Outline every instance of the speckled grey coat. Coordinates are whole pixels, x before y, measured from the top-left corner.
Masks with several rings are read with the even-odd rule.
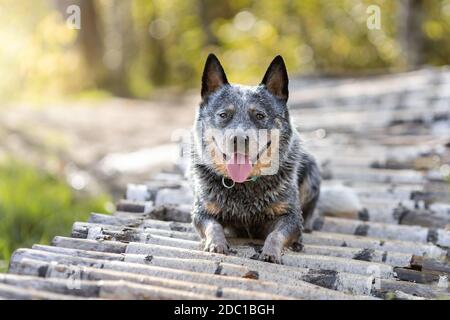
[[[279,263],[282,249],[286,246],[292,245],[296,250],[300,248],[303,221],[311,215],[318,199],[320,187],[320,174],[314,159],[302,149],[297,131],[291,124],[288,109],[286,104],[288,97],[288,77],[283,59],[279,55],[273,60],[259,86],[249,87],[229,84],[223,69],[216,57],[210,53],[206,62],[202,80],[202,100],[196,118],[194,133],[194,147],[192,151],[191,174],[194,186],[195,200],[192,216],[193,223],[205,243],[205,250],[221,253],[227,253],[229,248],[224,230],[236,236],[266,239],[260,255],[261,260]],[[278,129],[280,133],[279,144],[279,167],[277,173],[272,175],[255,175],[256,180],[237,183],[230,190],[223,185],[223,178],[230,185],[225,167],[216,163],[216,159],[204,152],[209,142],[203,135],[206,129],[244,129]]]

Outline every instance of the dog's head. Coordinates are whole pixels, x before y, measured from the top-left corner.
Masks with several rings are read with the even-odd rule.
[[[276,56],[269,66],[260,84],[256,86],[233,85],[228,82],[225,72],[215,54],[210,54],[206,61],[202,78],[201,101],[196,120],[196,146],[197,154],[201,154],[202,162],[207,165],[218,174],[223,175],[238,183],[263,175],[276,174],[280,160],[287,149],[292,132],[287,106],[288,94],[288,76],[282,56]]]

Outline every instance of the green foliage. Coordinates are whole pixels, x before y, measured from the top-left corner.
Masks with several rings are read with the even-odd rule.
[[[12,0],[0,0],[0,20],[5,22],[0,29],[0,99],[30,99],[37,102],[50,96],[56,96],[66,93],[78,92],[92,84],[85,80],[86,73],[78,50],[75,45],[77,34],[74,30],[67,28],[61,16],[44,1],[19,2]]]
[[[145,0],[123,1],[92,0],[94,12],[89,12],[87,7],[81,7],[82,18],[87,17],[96,23],[88,23],[82,19],[81,30],[71,30],[64,25],[67,15],[63,6],[55,6],[53,1],[28,1],[0,0],[0,19],[5,22],[0,32],[0,68],[8,71],[0,74],[0,98],[30,98],[37,99],[57,94],[76,94],[84,90],[107,90],[117,95],[146,98],[156,86],[174,86],[184,88],[198,87],[204,60],[208,52],[215,52],[225,64],[230,80],[234,82],[255,83],[260,81],[265,68],[275,54],[281,54],[285,57],[290,73],[359,73],[376,70],[389,70],[409,67],[399,40],[400,3],[406,2],[382,0],[278,0],[236,0],[226,1],[204,0]],[[444,65],[450,63],[450,0],[437,1],[423,1],[423,19],[416,33],[423,33],[423,64]],[[369,30],[367,26],[368,13],[367,8],[372,5],[379,6],[381,15],[381,30]],[[87,4],[87,0],[72,0],[70,4]]]
[[[106,203],[108,199],[104,196],[95,197],[80,197],[61,179],[22,163],[8,161],[0,164],[0,260],[8,260],[12,252],[19,247],[29,247],[35,243],[49,243],[54,235],[69,235],[73,222],[77,220],[86,220],[90,212],[95,211],[104,212]]]

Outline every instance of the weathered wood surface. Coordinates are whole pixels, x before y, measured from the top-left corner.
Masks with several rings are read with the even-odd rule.
[[[437,290],[428,286],[420,286],[416,284],[378,278],[373,284],[373,276],[334,272],[327,270],[316,270],[278,265],[268,264],[255,260],[248,260],[235,256],[211,255],[205,252],[173,247],[154,245],[146,245],[146,254],[137,254],[131,253],[115,254],[99,251],[89,251],[60,247],[35,245],[32,249],[79,257],[130,262],[135,263],[155,265],[184,270],[189,270],[189,264],[193,259],[220,262],[225,262],[229,265],[246,266],[252,269],[246,273],[249,277],[255,277],[259,279],[283,283],[290,283],[297,280],[305,281],[331,289],[353,294],[369,294],[380,298],[393,289],[411,294],[421,293],[420,296],[431,298],[432,297],[445,296],[444,290]],[[142,252],[142,248],[130,247],[129,252]],[[71,245],[66,242],[58,241],[57,245]],[[160,284],[161,280],[155,283],[164,286],[167,280]],[[93,245],[92,250],[102,249]],[[179,287],[178,283],[173,284],[169,282],[167,285],[175,285]],[[94,244],[92,240],[82,240]],[[35,262],[35,270],[40,268]],[[155,281],[160,278],[152,277]],[[86,272],[85,267],[82,272]]]
[[[383,239],[409,241],[413,242],[426,243],[430,242],[445,247],[450,247],[450,230],[426,228],[418,226],[402,225],[397,225],[373,222],[362,222],[351,219],[327,217],[318,217],[313,223],[313,229],[319,231],[357,235],[375,237]]]
[[[75,296],[64,294],[56,294],[51,292],[38,290],[31,288],[25,288],[15,285],[8,285],[0,282],[0,298],[6,300],[73,300],[82,299],[82,298]],[[95,298],[89,297],[90,300]]]
[[[0,277],[0,281],[12,285],[25,288],[36,288],[39,290],[54,292],[61,294],[70,294],[85,297],[95,297],[105,299],[112,299],[159,300],[164,299],[168,300],[177,299],[198,299],[202,300],[207,299],[215,299],[214,296],[199,294],[194,294],[189,292],[150,285],[144,285],[121,280],[114,281],[108,280],[96,281],[76,279],[44,279],[41,277],[27,277],[8,274]]]
[[[368,237],[360,235],[355,235],[314,231],[312,234],[304,233],[304,242],[311,244],[341,246],[346,246],[358,248],[366,248],[408,253],[419,255],[427,254],[431,257],[441,257],[447,255],[446,251],[431,243],[417,243],[409,241],[395,240],[387,240],[384,238]],[[184,234],[181,238],[190,238],[189,234],[195,232],[192,224],[170,221],[161,221],[144,217],[138,216],[137,217],[133,214],[122,214],[119,216],[115,216],[100,214],[92,214],[89,220],[92,223],[148,229],[160,229]],[[350,220],[352,224],[355,221]]]
[[[372,285],[372,280],[370,275],[361,275],[345,273],[332,272],[328,270],[316,270],[279,265],[267,264],[257,260],[249,260],[234,255],[226,256],[218,254],[211,254],[206,252],[175,247],[147,244],[145,247],[146,253],[142,253],[142,246],[136,246],[132,243],[130,243],[127,251],[131,253],[113,254],[100,251],[104,247],[96,246],[97,241],[81,239],[76,241],[89,242],[93,251],[73,249],[70,247],[77,247],[76,242],[70,240],[65,238],[58,238],[55,242],[56,246],[33,246],[33,248],[40,250],[84,257],[88,257],[101,259],[110,260],[126,261],[130,262],[148,264],[148,256],[152,257],[151,262],[156,263],[162,260],[152,258],[157,257],[178,258],[179,263],[170,266],[183,269],[182,263],[188,259],[194,259],[228,263],[239,266],[246,266],[257,273],[252,276],[260,279],[284,283],[288,283],[296,280],[300,280],[323,286],[327,288],[354,294],[368,294]],[[287,270],[289,277],[285,276]]]
[[[450,213],[450,205],[443,204],[427,205],[426,208],[419,208],[416,201],[410,200],[412,196],[411,192],[403,195],[403,199],[399,194],[384,192],[377,195],[377,198],[367,197],[363,192],[359,192],[362,207],[361,210],[346,213],[346,217],[367,221],[381,222],[397,224],[419,225],[426,227],[443,228],[448,222],[448,216]],[[143,216],[161,220],[168,220],[188,222],[190,218],[189,213],[191,209],[191,204],[166,204],[155,206],[149,201],[138,201],[122,200],[117,205],[118,212],[139,213]]]
[[[292,117],[301,119],[299,129],[305,144],[315,156],[321,167],[323,186],[343,185],[353,189],[359,198],[360,209],[336,217],[318,216],[314,219],[313,232],[303,234],[304,247],[302,252],[284,251],[281,265],[267,263],[254,259],[261,248],[262,240],[229,238],[232,253],[224,255],[202,251],[202,242],[189,221],[193,200],[193,191],[183,172],[186,166],[182,159],[174,171],[156,174],[150,181],[127,185],[125,199],[119,201],[113,215],[92,213],[88,222],[74,222],[71,237],[55,237],[51,245],[34,245],[32,249],[20,249],[13,254],[8,275],[0,275],[0,299],[299,299],[449,299],[450,215],[449,163],[450,157],[449,100],[450,70],[427,69],[399,75],[384,76],[377,80],[347,81],[332,80],[333,90],[327,85],[309,86],[307,90],[291,90]]]
[[[134,228],[123,228],[112,226],[96,224],[82,223],[78,222],[74,224],[72,231],[72,237],[99,240],[112,240],[126,242],[138,242],[151,243],[150,238],[155,235],[165,237],[196,241],[200,240],[199,236],[195,233],[182,232],[148,228],[141,230]],[[364,249],[345,247],[340,247],[321,245],[315,245],[305,244],[303,248],[302,252],[309,255],[316,255],[331,256],[343,258],[382,263],[398,267],[410,267],[414,255],[405,253],[384,251],[364,248]],[[240,244],[249,244],[253,241],[243,239]],[[236,239],[231,242],[236,244]],[[258,245],[262,245],[261,240]]]
[[[69,287],[70,292],[74,288],[80,290],[78,283],[79,280],[101,281],[105,280],[124,281],[131,283],[178,290],[213,298],[232,299],[288,299],[290,297],[266,293],[218,286],[170,279],[153,276],[132,273],[130,272],[94,268],[86,266],[81,267],[65,264],[35,260],[24,258],[20,264],[20,274],[24,274],[43,277],[42,270],[46,270],[44,277],[50,279],[59,279],[64,280],[64,285]],[[86,290],[82,290],[81,294],[87,294]]]
[[[247,272],[239,277],[226,275],[219,272],[210,273],[208,272],[198,272],[167,268],[145,264],[138,264],[133,262],[117,261],[104,261],[88,258],[77,257],[35,250],[23,249],[15,252],[12,258],[11,264],[13,273],[19,273],[22,267],[21,261],[23,258],[44,261],[49,261],[81,267],[93,267],[101,269],[109,269],[119,271],[133,272],[133,273],[196,283],[201,283],[241,289],[245,290],[258,291],[300,299],[313,295],[315,299],[351,299],[353,296],[327,289],[301,281],[297,281],[289,284],[282,284],[274,282],[260,280],[256,281],[250,278]]]

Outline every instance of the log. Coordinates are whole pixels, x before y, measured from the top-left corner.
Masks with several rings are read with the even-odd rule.
[[[386,197],[389,193],[384,192],[381,199],[365,199],[361,199],[364,209],[359,212],[354,212],[354,218],[366,221],[371,221],[393,223],[402,223],[401,220],[405,219],[404,224],[415,224],[434,227],[439,227],[450,222],[448,215],[442,216],[434,212],[414,210],[415,202],[408,199],[411,196],[409,192],[405,193],[400,205],[397,197],[391,201],[386,201]],[[157,207],[153,209],[150,217],[162,220],[169,220],[186,222],[190,221],[190,213],[193,200],[190,188],[181,188],[177,189],[164,189],[160,192],[164,194],[164,201],[157,202]],[[139,206],[129,202],[131,206],[130,210],[137,213]],[[146,213],[151,212],[146,209],[145,202],[140,206],[142,213]],[[125,207],[118,205],[118,210],[127,211]]]
[[[412,294],[416,294],[420,291],[427,293],[426,297],[434,297],[440,293],[427,286],[424,288],[415,288],[414,284],[410,284],[398,281],[385,279],[380,279],[371,275],[361,275],[338,272],[330,270],[317,270],[286,266],[267,263],[256,260],[250,260],[236,256],[224,255],[173,247],[147,244],[144,249],[140,244],[130,243],[125,254],[117,255],[120,259],[124,259],[129,262],[145,264],[147,260],[147,256],[159,256],[174,257],[180,259],[188,259],[192,258],[226,262],[238,265],[244,265],[256,271],[259,279],[272,281],[282,283],[290,283],[294,280],[301,280],[322,286],[327,288],[357,295],[368,295],[372,294],[381,297],[381,292],[385,295],[389,292],[385,290],[380,291],[375,288],[391,288]],[[60,238],[54,243],[64,247],[51,247],[45,246],[39,250],[48,250],[52,252],[56,250],[69,250],[66,254],[78,256],[78,250],[74,249],[67,249],[71,247],[76,248],[78,242],[86,242],[92,244],[92,250],[101,249],[103,247],[96,247],[96,241],[81,239]],[[90,255],[91,252],[82,251],[82,256]],[[100,252],[92,252],[95,257]],[[290,276],[286,280],[285,274]]]
[[[402,201],[406,201],[411,199],[411,193],[417,190],[415,187],[408,188],[407,190],[400,189],[400,190],[393,189],[395,188],[390,185],[385,185],[381,184],[382,188],[371,187],[363,188],[359,188],[353,187],[351,183],[348,183],[357,195],[361,202],[365,202],[367,200],[383,200],[395,202]]]
[[[210,274],[193,272],[153,266],[127,262],[115,261],[99,261],[94,259],[69,256],[47,252],[28,249],[20,249],[15,251],[11,259],[11,272],[16,273],[20,273],[21,260],[26,258],[30,259],[71,265],[92,267],[100,269],[109,269],[124,272],[131,272],[137,274],[147,275],[177,280],[207,284],[253,291],[259,291],[299,299],[366,299],[369,297],[361,296],[354,296],[327,289],[304,282],[297,281],[291,284],[283,284],[260,280],[256,281],[245,277],[239,277],[227,276],[219,274]]]
[[[128,184],[127,187],[126,195],[126,199],[134,201],[147,201],[151,199],[151,195],[149,191],[148,190],[147,186],[140,184],[142,185],[136,184]]]
[[[450,222],[450,215],[445,214],[441,214],[440,209],[435,211],[428,209],[423,209],[415,208],[415,204],[411,200],[396,201],[375,199],[365,200],[361,199],[361,202],[363,209],[355,213],[355,218],[364,221],[369,221],[395,224],[416,225],[426,227],[441,228]]]
[[[189,240],[201,240],[197,233],[191,232],[173,231],[164,229],[146,228],[140,228],[122,227],[114,225],[99,224],[95,223],[79,222],[75,222],[72,228],[72,232],[71,236],[75,238],[88,238],[89,230],[92,228],[102,228],[104,234],[106,232],[127,233],[130,237],[134,237],[137,239],[141,238],[143,233],[153,234],[158,235]]]
[[[450,268],[446,259],[442,260],[420,256],[412,254],[364,248],[361,249],[348,247],[337,247],[322,245],[316,245],[304,244],[302,252],[309,255],[320,255],[373,262],[384,263],[396,267],[416,268],[450,274]],[[145,229],[144,233],[141,229],[125,228],[125,231],[113,226],[83,223],[78,222],[74,224],[72,233],[77,235],[77,238],[84,238],[96,240],[110,240],[130,242],[135,242],[152,243],[147,240],[153,235],[193,241],[199,241],[200,239],[196,234],[173,231],[162,230],[162,234],[159,229]],[[243,245],[244,244],[253,246],[256,240],[240,239],[234,239],[232,238],[228,240],[233,244]],[[94,233],[94,237],[90,237],[90,230],[97,228],[98,231]],[[261,246],[263,241],[256,241]]]
[[[391,200],[386,200],[386,195],[382,198],[360,199],[363,209],[353,212],[347,213],[345,217],[367,221],[414,225],[414,224],[429,227],[440,227],[450,223],[450,219],[448,214],[449,208],[436,207],[436,210],[422,209],[415,208],[415,203],[406,198],[400,201],[398,198]],[[190,222],[191,204],[167,204],[154,207],[150,207],[149,202],[140,202],[123,200],[117,204],[117,212],[113,215],[121,217],[149,218],[167,221]],[[136,215],[130,215],[130,213],[136,213]]]
[[[359,274],[367,274],[368,270],[376,267],[379,271],[379,276],[385,278],[394,278],[393,267],[383,264],[372,262],[344,259],[335,257],[331,258],[326,256],[310,255],[298,253],[285,253],[281,258],[282,264],[298,267],[309,268],[319,270],[323,269],[328,270],[335,270],[339,272],[345,272]],[[145,251],[145,244],[150,244],[177,247],[194,250],[201,250],[202,246],[201,242],[181,239],[171,238],[149,234],[142,243],[136,243],[135,246],[141,245]],[[232,247],[236,255],[246,258],[250,258],[256,255],[257,251],[252,247]]]
[[[390,278],[394,276],[392,267],[382,263],[350,260],[337,257],[331,258],[326,256],[307,254],[286,251],[281,260],[283,264],[291,266],[321,270],[335,270],[341,272],[361,274],[367,274],[369,270],[377,269],[377,277]],[[145,244],[155,244],[159,245],[179,247],[194,250],[199,250],[200,244],[199,242],[181,239],[175,239],[159,236],[151,236],[146,239]],[[260,247],[244,246],[234,246],[232,249],[236,255],[246,258],[251,258],[257,255]],[[410,262],[415,258],[415,268],[419,265],[416,257],[397,255],[397,261],[393,255],[391,263],[409,268],[414,266]],[[432,271],[442,274],[448,271],[446,264],[430,260],[432,259],[420,258],[422,264],[426,260],[429,266],[439,266],[440,270],[436,269]],[[365,258],[373,253],[371,250],[362,250],[356,253],[361,258]],[[330,256],[333,250],[328,248]],[[327,250],[327,248],[321,248],[322,251]],[[380,259],[384,258],[382,253]],[[353,260],[356,257],[352,256]]]
[[[450,267],[448,263],[448,258],[443,261],[432,259],[428,259],[424,257],[418,256],[413,256],[413,258],[411,262],[412,267],[416,269],[427,271],[431,271],[436,272],[445,273],[450,276]]]
[[[433,193],[432,203],[433,202],[435,202],[444,203],[448,205],[450,204],[450,191],[448,188],[448,182],[446,181],[436,181],[431,180],[427,181],[424,187],[424,191]]]
[[[28,275],[37,276],[42,273],[40,270],[47,270],[45,276],[47,278],[67,279],[73,277],[73,273],[77,275],[79,280],[101,281],[102,280],[124,280],[129,282],[167,288],[190,292],[196,294],[217,298],[230,299],[290,299],[288,297],[252,291],[247,291],[238,289],[228,288],[212,285],[208,285],[143,275],[137,275],[133,273],[87,267],[81,267],[64,264],[52,263],[37,260],[25,259],[20,260],[20,273]]]
[[[154,206],[148,201],[141,202],[125,200],[123,200],[116,205],[117,210],[114,214],[115,216],[122,217],[150,218],[165,221],[169,221],[190,222],[190,214],[192,209],[192,205],[188,204],[166,204]],[[134,215],[130,215],[130,213],[134,213]]]
[[[391,299],[393,293],[397,293],[400,292],[411,296],[409,298],[398,294],[393,297],[399,299],[414,299],[414,297],[418,298],[437,299],[449,299],[450,295],[446,288],[441,288],[434,286],[410,282],[403,281],[381,280],[378,287],[375,284],[372,290],[372,295],[384,299]]]
[[[332,174],[332,178],[337,180],[346,181],[359,181],[381,183],[408,184],[423,184],[426,180],[422,174],[416,171],[412,170],[400,170],[378,169],[368,169],[362,170],[360,169],[356,171],[350,168],[340,167],[331,167]]]
[[[326,217],[325,218],[319,217],[314,220],[313,225],[313,230],[318,231],[322,231],[336,233],[350,234],[362,236],[367,236],[393,240],[399,240],[423,243],[431,242],[438,245],[450,247],[450,230],[438,229],[431,229],[417,226],[395,225],[373,222],[363,222],[350,219]]]
[[[195,241],[200,241],[199,236],[193,233],[185,233],[176,231],[172,231],[153,229],[148,228],[144,230],[133,228],[122,228],[113,226],[94,224],[76,222],[72,229],[72,236],[79,238],[83,238],[97,240],[101,239],[106,240],[111,240],[127,242],[142,242],[146,243],[148,238],[153,235]],[[412,254],[399,253],[370,249],[362,249],[346,247],[337,247],[305,244],[302,251],[303,253],[311,255],[321,255],[383,263],[393,266],[409,267],[413,256]],[[95,228],[101,228],[92,238],[89,232]],[[249,243],[250,240],[241,239],[240,243]],[[234,239],[229,239],[232,243],[237,241]]]
[[[424,284],[427,283],[432,283],[437,284],[439,281],[441,276],[437,273],[433,272],[421,271],[405,268],[395,268],[395,271],[399,279],[406,281],[410,281],[412,282]]]
[[[395,292],[394,290],[395,299],[400,300],[426,300],[425,298],[421,297],[416,297],[418,296],[408,294],[401,291],[396,290]]]
[[[418,207],[422,203],[425,208],[427,208],[432,204],[435,202],[440,202],[438,201],[442,198],[447,198],[444,196],[448,195],[448,192],[442,191],[425,191],[423,187],[422,189],[415,190],[411,192],[410,197],[411,200],[414,201],[416,207]]]
[[[119,211],[133,212],[140,213],[144,213],[146,214],[151,212],[153,208],[153,202],[151,201],[137,201],[127,200],[121,199],[116,205],[116,210]]]
[[[154,219],[147,219],[140,217],[132,216],[120,217],[102,214],[92,213],[88,221],[92,223],[104,224],[120,226],[133,227],[139,227],[143,228],[148,227],[164,229],[177,231],[181,231],[192,230],[192,225],[190,224],[178,222],[168,221],[162,221]]]
[[[115,260],[146,264],[148,263],[148,256],[154,257],[154,256],[174,258],[178,258],[181,263],[185,259],[199,259],[203,260],[224,262],[241,266],[245,266],[257,272],[258,279],[283,283],[288,283],[298,280],[304,281],[323,286],[327,288],[354,294],[369,294],[372,283],[371,277],[359,275],[334,272],[326,270],[310,270],[303,268],[297,268],[280,265],[269,264],[256,260],[250,260],[234,256],[228,256],[199,251],[163,246],[149,244],[145,247],[149,254],[137,254],[131,253],[119,254],[114,254]],[[95,241],[87,240],[72,241],[73,239],[68,238],[56,240],[58,247],[40,246],[35,245],[33,248],[51,252],[83,257],[101,258],[102,252],[71,249],[71,247],[76,248],[76,243],[80,241],[87,242],[92,245],[92,250],[103,249],[102,247],[97,247]],[[129,247],[130,252],[140,252],[141,248]],[[171,266],[175,268],[180,268],[180,263]],[[104,253],[108,254],[105,259],[111,259],[110,254]],[[289,275],[289,279],[285,275],[287,271]],[[152,261],[162,261],[160,259]],[[130,246],[134,246],[131,242]]]
[[[432,258],[439,258],[446,256],[447,252],[437,246],[430,243],[418,243],[409,241],[395,240],[387,240],[383,238],[370,237],[357,235],[349,235],[341,233],[327,233],[315,231],[312,233],[303,235],[303,243],[310,244],[336,246],[345,246],[366,249],[371,249],[387,251],[409,253],[417,255],[426,255]],[[128,218],[129,224],[139,228],[162,229],[160,230],[187,232],[194,233],[194,228],[191,224],[185,223],[160,221],[149,219],[137,219]],[[101,224],[121,226],[122,219],[118,219],[113,216],[97,214],[92,214],[89,221]],[[349,223],[355,223],[351,219]]]
[[[176,175],[177,181],[166,181],[162,182],[158,181],[153,181],[149,182],[145,185],[141,185],[129,184],[127,187],[126,196],[126,200],[135,201],[154,201],[155,206],[170,204],[193,204],[193,193],[192,189],[184,179],[182,176]]]
[[[345,234],[333,233],[315,231],[311,233],[303,233],[303,242],[306,244],[324,245],[340,247],[347,247],[378,250],[392,252],[406,253],[421,256],[426,256],[435,259],[443,259],[446,255],[446,251],[432,244],[426,244],[397,240],[385,240],[378,238],[358,236]]]
[[[190,222],[191,220],[190,214],[192,210],[192,204],[158,204],[151,212],[151,217],[152,217],[158,220],[167,221]]]
[[[423,184],[406,184],[384,183],[371,182],[354,180],[355,181],[347,181],[333,180],[331,181],[324,181],[322,185],[326,186],[339,184],[340,185],[344,184],[346,186],[351,188],[359,195],[368,199],[373,198],[388,199],[397,200],[398,198],[389,197],[389,195],[396,195],[405,196],[405,200],[410,199],[412,193],[416,191],[423,191]],[[383,196],[377,197],[376,195],[379,194]]]
[[[11,274],[0,274],[0,283],[11,285],[23,288],[32,289],[49,292],[57,294],[84,297],[91,297],[100,298],[99,289],[98,285],[89,281],[83,281],[76,284],[76,289],[74,286],[74,281],[59,279],[45,279],[36,274],[36,276],[27,276]]]
[[[74,296],[57,294],[29,288],[23,288],[12,285],[7,285],[0,282],[0,297],[5,300],[76,300],[81,299],[85,300],[87,298],[82,298]],[[92,300],[95,298],[89,298]]]
[[[165,188],[159,189],[156,194],[155,199],[155,206],[170,205],[184,205],[182,204],[192,205],[194,202],[194,196],[192,187],[186,186],[177,189]]]
[[[188,299],[193,300],[218,299],[212,296],[191,293],[189,292],[149,285],[143,285],[122,280],[114,281],[95,281],[75,279],[62,279],[35,277],[37,276],[21,276],[8,274],[0,277],[0,281],[13,285],[28,288],[36,288],[71,294],[83,297],[96,297],[104,299],[143,300],[161,300]],[[26,264],[21,267],[25,268]]]
[[[424,209],[422,210],[408,210],[403,214],[399,223],[403,225],[412,225],[410,226],[416,225],[424,227],[431,229],[442,228],[449,228],[450,224],[449,218],[444,218],[437,215],[432,212],[432,211]]]
[[[428,208],[434,214],[439,217],[448,219],[450,214],[450,204],[437,202],[429,205]],[[447,200],[450,202],[450,199]]]

